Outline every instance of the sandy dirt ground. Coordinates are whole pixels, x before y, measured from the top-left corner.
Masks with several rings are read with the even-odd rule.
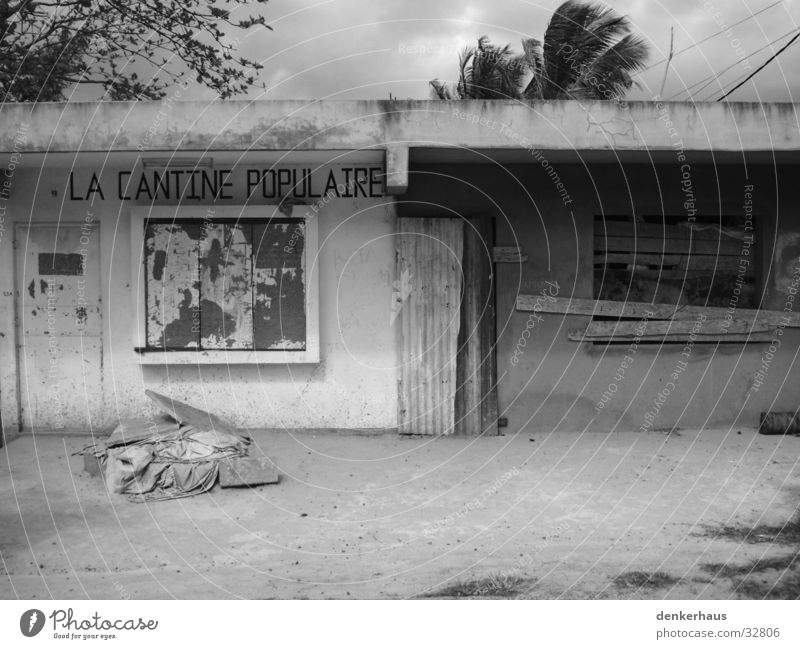
[[[70,456],[89,442],[89,437],[24,436],[0,449],[0,598],[401,598],[424,597],[606,598],[800,598],[800,438],[759,436],[753,431],[682,431],[671,434],[576,434],[522,435],[486,439],[412,438],[325,433],[254,432],[253,452],[270,456],[281,472],[280,484],[245,490],[220,490],[181,500],[140,504],[107,492],[101,480],[83,472],[83,458]]]

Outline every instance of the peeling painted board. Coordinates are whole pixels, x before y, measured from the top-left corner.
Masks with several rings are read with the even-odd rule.
[[[198,252],[201,226],[197,223],[171,223],[150,223],[146,225],[145,247],[147,320],[146,325],[147,346],[157,348],[186,348],[197,347],[199,339],[199,299]]]
[[[306,324],[305,223],[299,220],[253,225],[254,307],[254,344],[256,350],[306,350]]]
[[[254,267],[261,268],[292,268],[302,264],[306,229],[304,220],[278,221],[272,220],[267,223],[257,223],[253,225],[253,243]]]
[[[253,304],[251,226],[247,223],[238,224],[218,223],[205,226],[200,258],[200,344],[203,349],[253,349]]]
[[[411,290],[400,312],[400,339],[401,359],[398,407],[399,431],[404,434],[449,435],[454,429],[458,335],[460,328],[460,300],[462,283],[463,223],[460,219],[399,218],[397,277],[411,276]]]

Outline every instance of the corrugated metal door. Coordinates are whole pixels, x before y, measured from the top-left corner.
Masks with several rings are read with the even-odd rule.
[[[99,235],[98,224],[51,224],[18,225],[16,230],[17,302],[21,420],[23,429],[38,432],[56,430],[91,431],[94,421],[101,421],[103,416],[102,361],[99,266]]]
[[[398,282],[403,288],[402,295],[400,340],[399,431],[405,434],[450,435],[454,429],[458,336],[460,325],[460,299],[462,283],[463,223],[458,219],[425,219],[399,218],[398,222],[399,232],[398,259]]]

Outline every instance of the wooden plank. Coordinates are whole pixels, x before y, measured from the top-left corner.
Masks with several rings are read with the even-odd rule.
[[[724,234],[713,228],[695,229],[681,225],[671,225],[637,222],[627,222],[595,220],[595,232],[600,235],[644,238],[669,239],[687,239],[711,241],[723,240],[742,241],[735,237]]]
[[[105,446],[111,448],[139,442],[148,439],[156,440],[174,435],[180,431],[180,425],[172,417],[164,414],[151,417],[145,417],[121,419],[118,425],[105,441]]]
[[[743,342],[756,343],[765,343],[773,341],[774,335],[771,331],[751,334],[697,334],[693,337],[694,342],[702,342],[739,343]],[[570,330],[568,334],[568,340],[575,342],[626,342],[634,339],[635,335],[616,335],[604,337],[585,337],[582,330]],[[666,335],[649,335],[639,336],[639,340],[645,342],[688,342],[690,338],[689,334],[670,334]]]
[[[235,429],[215,415],[148,389],[144,393],[176,421],[182,424],[187,424],[201,431],[214,431],[220,433],[237,434]]]
[[[683,254],[700,254],[740,256],[742,252],[742,242],[730,239],[716,241],[698,240],[668,239],[604,236],[597,233],[594,238],[594,251],[631,252]]]
[[[655,320],[644,323],[640,321],[594,321],[589,323],[582,336],[587,337],[634,336],[638,331],[651,336],[678,335],[691,333],[697,325],[694,320]],[[756,333],[770,331],[772,327],[767,324],[759,322],[753,322],[743,319],[735,318],[729,321],[722,319],[708,319],[703,321],[699,333],[712,335],[739,334]]]
[[[537,301],[537,296],[520,294],[517,298],[516,309],[523,312],[535,311],[542,313],[555,313],[569,315],[605,316],[625,318],[643,318],[647,313],[650,320],[683,320],[696,318],[700,314],[704,314],[709,318],[722,318],[729,310],[724,307],[710,307],[668,304],[653,304],[642,302],[623,302],[582,298],[552,298],[542,302],[541,298]],[[736,309],[735,316],[740,319],[756,320],[761,324],[767,324],[773,326],[800,327],[800,313],[751,309]]]
[[[464,275],[464,287],[460,314],[461,320],[458,341],[457,372],[457,388],[455,400],[455,433],[462,435],[498,435],[497,414],[494,294],[494,285],[491,260],[487,254],[487,243],[491,243],[493,232],[491,218],[476,218],[464,227],[464,243],[462,267]]]
[[[646,266],[665,266],[677,269],[703,270],[708,269],[714,269],[718,272],[739,271],[742,263],[738,256],[718,255],[695,255],[635,253],[607,253],[599,252],[594,255],[594,267],[601,267],[607,264],[626,264]],[[753,264],[745,265],[746,269],[751,268]]]
[[[666,280],[669,279],[677,279],[714,278],[719,280],[730,276],[731,271],[723,271],[719,269],[659,269],[635,268],[631,270],[615,269],[609,269],[607,273],[626,273],[628,278],[632,275],[637,278],[656,279]],[[745,283],[755,281],[755,272],[742,273],[742,278]],[[603,269],[595,269],[595,273],[603,273]]]
[[[518,247],[493,247],[493,261],[496,263],[522,263],[528,261],[528,256],[522,253],[521,249]]]

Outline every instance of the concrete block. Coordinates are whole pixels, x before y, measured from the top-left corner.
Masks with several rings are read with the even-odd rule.
[[[240,457],[221,460],[219,470],[219,483],[222,488],[241,487],[248,487],[278,483],[279,476],[271,461],[266,457]]]

